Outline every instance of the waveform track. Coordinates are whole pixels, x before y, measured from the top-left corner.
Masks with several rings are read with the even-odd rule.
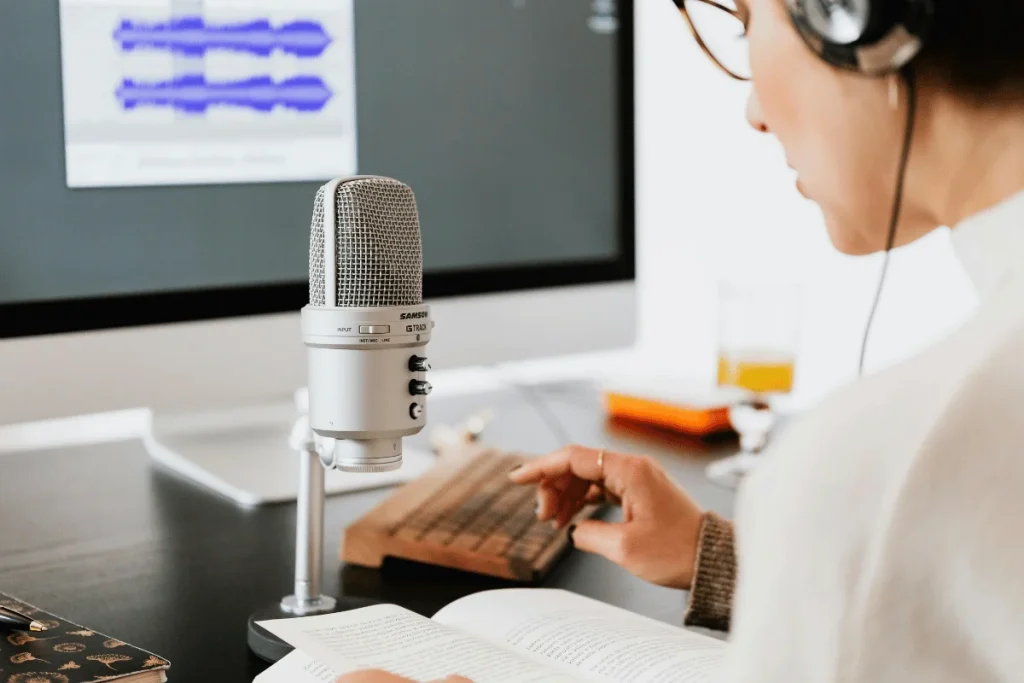
[[[270,76],[258,76],[236,81],[218,82],[208,82],[203,75],[177,77],[173,80],[150,83],[143,83],[125,78],[115,94],[124,110],[132,110],[142,106],[166,107],[189,113],[205,113],[210,107],[218,106],[248,108],[258,112],[271,112],[276,107],[283,107],[302,112],[317,112],[322,110],[334,95],[323,80],[316,76],[297,76],[275,83]]]
[[[166,50],[188,56],[202,56],[212,50],[223,50],[249,53],[261,57],[269,57],[276,49],[303,58],[320,57],[332,43],[332,39],[320,22],[309,20],[297,20],[275,27],[266,19],[230,24],[207,23],[201,16],[189,16],[162,22],[148,23],[123,20],[113,33],[114,40],[127,52],[142,48]]]

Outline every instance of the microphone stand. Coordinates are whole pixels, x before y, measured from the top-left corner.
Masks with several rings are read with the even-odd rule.
[[[339,599],[321,594],[325,492],[324,484],[325,470],[333,468],[333,458],[326,458],[320,454],[316,437],[310,426],[308,417],[303,406],[298,404],[300,414],[294,423],[288,445],[298,455],[300,469],[299,488],[297,493],[294,592],[273,605],[258,610],[249,616],[247,642],[252,653],[269,662],[276,662],[293,650],[291,646],[260,626],[256,622],[324,614],[378,604],[369,599],[344,596],[339,606]],[[493,417],[493,411],[486,410],[470,419],[462,429],[442,430],[441,443],[435,444],[435,452],[478,441],[486,425]]]
[[[300,473],[297,503],[295,570],[294,593],[282,599],[280,607],[283,611],[296,616],[306,616],[333,612],[338,604],[335,599],[320,593],[323,558],[323,535],[325,492],[324,485],[325,474],[318,451],[314,433],[310,427],[308,416],[302,415],[296,420],[290,439],[290,447],[299,454]]]
[[[347,598],[340,610],[336,598],[320,594],[323,562],[323,544],[325,489],[324,485],[326,462],[319,452],[315,435],[309,424],[308,414],[300,414],[293,427],[289,442],[290,448],[298,454],[300,471],[299,488],[297,498],[294,591],[274,605],[260,609],[250,615],[248,622],[248,646],[256,655],[267,661],[277,662],[294,648],[257,624],[261,621],[325,614],[375,604],[372,600]]]

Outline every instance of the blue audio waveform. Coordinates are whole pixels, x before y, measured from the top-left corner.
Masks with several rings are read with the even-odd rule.
[[[249,53],[262,57],[269,57],[276,49],[303,58],[320,57],[332,43],[332,39],[320,23],[310,20],[293,21],[275,28],[268,19],[258,19],[249,22],[217,25],[208,23],[200,16],[189,16],[162,22],[148,23],[123,20],[112,36],[125,52],[139,48],[166,50],[189,56],[204,56],[208,50],[226,50]]]
[[[334,95],[323,80],[316,76],[295,76],[276,83],[270,76],[257,76],[236,81],[208,82],[203,75],[177,77],[171,80],[152,83],[144,83],[125,78],[115,94],[125,110],[131,110],[141,106],[168,107],[190,113],[204,113],[212,106],[222,106],[247,108],[260,112],[270,112],[278,106],[304,112],[317,112],[322,110]]]

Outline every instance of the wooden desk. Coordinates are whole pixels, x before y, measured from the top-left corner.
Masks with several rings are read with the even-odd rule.
[[[81,623],[160,654],[172,660],[171,681],[237,683],[249,681],[266,667],[246,647],[246,620],[255,608],[275,602],[292,589],[295,505],[245,510],[152,465],[139,442],[129,442],[48,452],[0,455],[0,589]],[[418,566],[396,565],[380,572],[338,565],[337,554],[341,529],[373,506],[387,491],[372,491],[331,498],[327,501],[325,588],[328,593],[371,597],[395,602],[428,616],[459,595],[504,585],[496,581]],[[735,447],[731,441],[713,446],[679,440],[627,433],[604,424],[594,392],[582,385],[551,385],[542,392],[573,440],[629,452],[647,452],[659,457],[702,504],[728,516],[733,496],[704,479],[703,466]],[[643,583],[602,559],[575,551],[558,566],[544,585],[562,587],[672,623],[680,623],[686,595]],[[481,407],[493,407],[497,415],[484,440],[504,448],[539,453],[551,450],[558,442],[535,409],[515,389],[484,395],[432,401],[431,424],[458,423]],[[425,447],[425,434],[413,442]]]

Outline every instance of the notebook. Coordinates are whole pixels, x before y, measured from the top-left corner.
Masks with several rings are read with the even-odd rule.
[[[336,614],[261,622],[263,627],[297,648],[257,677],[253,683],[331,683],[344,673],[367,668],[383,669],[414,680],[439,680],[451,675],[464,675],[476,683],[572,683],[583,681],[649,683],[706,683],[724,663],[726,644],[721,640],[673,626],[561,589],[513,588],[480,592],[451,603],[429,619],[394,605],[378,605]]]
[[[0,629],[0,683],[80,683],[99,681],[117,681],[121,683],[164,683],[167,679],[166,673],[170,666],[169,662],[151,653],[51,614],[16,598],[0,593],[0,605],[24,613],[48,627],[46,631],[33,633]]]

